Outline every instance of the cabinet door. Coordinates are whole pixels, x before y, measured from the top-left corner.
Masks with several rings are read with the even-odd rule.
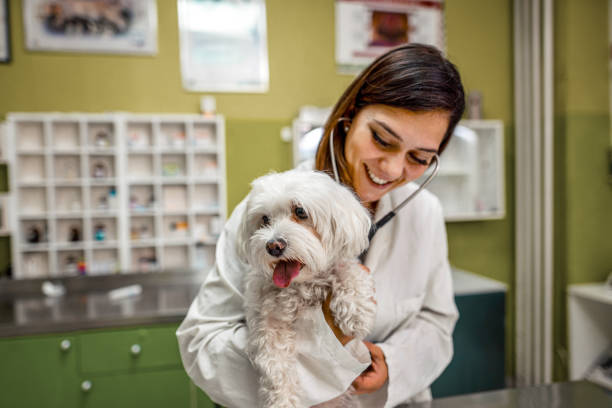
[[[83,382],[89,381],[89,389],[81,394],[81,407],[86,408],[124,408],[142,407],[153,408],[157,407],[164,408],[170,407],[175,408],[189,408],[191,404],[190,382],[183,368],[177,369],[98,376],[82,378]]]
[[[69,336],[51,336],[38,338],[1,339],[0,345],[0,407],[31,407],[70,408],[77,407],[79,394],[79,382],[76,365],[76,354],[74,348],[74,338]]]
[[[113,373],[119,371],[158,368],[182,368],[175,331],[176,325],[169,326],[151,327],[137,329],[119,330],[111,330],[98,332],[86,333],[80,336],[80,363],[82,374],[94,374]]]
[[[500,389],[505,387],[505,292],[455,296],[460,316],[453,333],[454,353],[452,361],[443,373],[432,385],[431,389],[434,398]]]

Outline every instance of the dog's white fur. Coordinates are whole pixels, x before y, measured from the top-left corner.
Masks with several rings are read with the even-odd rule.
[[[319,308],[331,291],[332,295],[330,307],[338,327],[347,335],[363,340],[373,324],[376,310],[373,278],[359,265],[357,258],[368,246],[368,234],[371,221],[368,213],[350,190],[336,183],[327,175],[321,172],[292,170],[287,172],[270,174],[253,181],[238,239],[239,252],[250,268],[246,276],[245,296],[246,318],[249,331],[247,353],[260,375],[260,397],[265,407],[286,408],[302,407],[300,400],[300,382],[295,370],[296,352],[296,320],[310,308]],[[298,275],[283,289],[273,283],[274,266],[281,260],[298,260],[302,266]],[[266,250],[268,243],[280,239],[286,241],[284,252],[276,257]],[[351,404],[350,390],[325,406],[346,406]],[[307,218],[297,217],[297,207],[304,209]]]

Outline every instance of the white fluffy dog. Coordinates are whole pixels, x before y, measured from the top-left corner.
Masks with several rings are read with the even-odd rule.
[[[252,362],[260,374],[260,397],[265,407],[283,408],[303,406],[300,400],[300,382],[295,370],[296,352],[296,320],[310,308],[320,308],[330,291],[332,295],[330,306],[337,326],[347,335],[363,340],[373,324],[376,310],[373,278],[358,264],[357,257],[368,247],[368,233],[371,221],[367,211],[351,191],[335,182],[327,175],[321,172],[292,170],[284,173],[269,174],[254,180],[239,235],[239,250],[250,267],[246,277],[246,317],[249,330],[247,351]],[[324,406],[345,405],[350,398],[341,397]]]

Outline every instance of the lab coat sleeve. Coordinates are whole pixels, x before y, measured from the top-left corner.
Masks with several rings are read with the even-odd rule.
[[[443,371],[450,362],[453,354],[452,334],[458,315],[454,300],[451,271],[448,261],[446,233],[440,203],[436,200],[432,208],[432,218],[435,222],[431,243],[433,252],[431,266],[431,270],[422,272],[428,274],[426,289],[420,310],[416,315],[408,316],[386,340],[378,345],[383,350],[388,368],[387,399],[384,408],[392,407],[416,397],[426,391],[431,384]]]
[[[239,260],[236,248],[236,233],[246,206],[244,200],[236,209],[228,221],[218,241],[215,266],[210,272],[177,332],[180,353],[186,371],[195,384],[203,390],[212,400],[229,408],[253,406],[257,405],[258,375],[246,355],[247,333],[243,304],[244,298],[242,281],[247,265]],[[305,321],[298,333],[297,355],[297,368],[303,392],[302,399],[305,405],[314,405],[332,398],[342,393],[369,364],[370,360],[368,351],[362,343],[353,341],[343,347],[326,323],[321,310],[317,308]]]

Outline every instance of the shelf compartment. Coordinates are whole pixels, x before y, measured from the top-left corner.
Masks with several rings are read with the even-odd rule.
[[[56,187],[55,192],[55,210],[57,214],[82,211],[84,208],[82,187],[65,187]]]
[[[160,136],[159,145],[163,148],[186,148],[186,130],[185,125],[181,122],[167,122],[160,125]]]
[[[218,185],[214,184],[204,184],[202,185],[198,184],[194,186],[193,195],[192,206],[192,210],[197,211],[219,211],[219,189]]]
[[[213,154],[201,154],[199,153],[194,155],[194,163],[193,176],[197,178],[201,177],[204,178],[209,178],[216,179],[219,174],[219,166],[218,162],[217,155]]]
[[[154,271],[159,269],[159,263],[156,249],[153,245],[149,247],[133,248],[130,251],[130,268],[132,271],[143,272],[149,272]]]
[[[38,214],[46,214],[48,210],[47,197],[47,192],[46,187],[19,187],[19,211],[22,215],[26,215],[28,216]]]
[[[94,245],[98,245],[99,244],[103,245],[108,246],[116,244],[117,238],[117,218],[108,218],[91,218],[91,239]]]
[[[108,186],[92,186],[90,189],[90,207],[92,211],[114,211],[118,210],[117,193],[117,188],[113,185]]]
[[[16,146],[18,151],[39,150],[44,150],[46,146],[44,134],[44,130],[43,122],[35,121],[25,121],[16,123]]]
[[[127,122],[127,146],[129,150],[147,149],[153,147],[153,134],[152,125],[147,122]]]
[[[28,220],[21,220],[20,223],[22,242],[25,245],[29,245],[48,244],[48,224],[46,219],[30,219]]]
[[[193,127],[193,146],[199,148],[212,149],[216,149],[217,144],[216,131],[216,124],[212,123],[196,123]]]
[[[128,171],[127,173],[130,180],[142,178],[152,177],[155,173],[154,168],[154,158],[152,154],[140,153],[130,153],[128,156]]]
[[[155,196],[154,187],[153,185],[131,185],[129,188],[129,207],[131,212],[134,213],[152,211],[156,210],[157,204],[157,200]]]
[[[164,216],[162,222],[162,229],[161,234],[164,238],[169,240],[186,239],[190,237],[190,228],[188,218],[186,215],[173,215],[169,216]]]
[[[192,235],[195,240],[209,244],[210,243],[215,243],[219,236],[223,227],[223,223],[220,216],[216,215],[196,215],[194,218],[193,235]]]
[[[79,155],[74,155],[62,154],[53,156],[53,167],[54,171],[53,178],[59,181],[80,181],[81,177],[81,161]]]
[[[117,249],[94,249],[92,253],[92,257],[87,269],[87,273],[90,275],[105,275],[119,272],[119,257]]]
[[[52,140],[51,144],[55,151],[70,150],[79,150],[81,145],[79,134],[79,122],[66,122],[56,122],[52,124]]]
[[[101,122],[97,123],[89,123],[87,126],[87,142],[89,147],[95,149],[112,149],[115,145],[115,128],[113,122]]]
[[[187,268],[189,265],[189,249],[187,245],[179,245],[175,246],[168,246],[163,248],[163,268]]]
[[[81,243],[85,240],[84,227],[84,223],[82,218],[74,218],[72,219],[58,219],[56,222],[56,233],[55,242],[61,245]]]
[[[35,278],[42,278],[50,275],[49,263],[49,254],[46,252],[40,252],[32,253],[28,252],[23,254],[21,260],[20,277],[28,279]]]
[[[188,188],[187,185],[178,184],[180,185],[166,185],[162,186],[162,209],[165,211],[171,211],[175,212],[180,211],[187,211]]]
[[[186,154],[162,154],[161,161],[161,176],[165,178],[180,177],[184,177],[186,174]]]
[[[42,182],[46,181],[45,174],[46,174],[45,167],[45,156],[27,154],[22,156],[19,158],[17,178],[19,182]]]
[[[131,243],[145,240],[149,240],[154,239],[156,235],[155,226],[155,218],[152,216],[133,216],[129,218],[129,223],[130,239]]]
[[[83,273],[86,267],[84,250],[78,249],[73,248],[73,249],[58,250],[57,255],[57,262],[56,270],[59,276],[75,276]]]
[[[89,177],[93,178],[92,182],[107,180],[116,177],[115,156],[95,154],[90,156],[89,161]]]

